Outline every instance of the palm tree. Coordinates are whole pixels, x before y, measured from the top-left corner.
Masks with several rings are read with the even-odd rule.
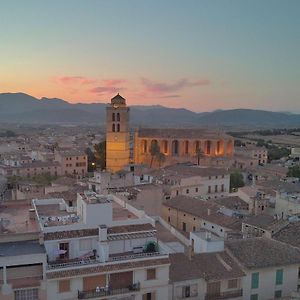
[[[156,159],[161,152],[160,152],[160,148],[158,144],[156,142],[152,142],[150,148],[151,159],[150,164],[150,168],[151,168],[155,157]]]
[[[197,161],[197,165],[200,165],[200,158],[206,157],[205,156],[204,151],[202,149],[198,148],[197,150],[196,148]]]

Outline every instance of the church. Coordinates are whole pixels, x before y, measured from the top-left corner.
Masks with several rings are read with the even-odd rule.
[[[198,165],[201,158],[228,157],[233,156],[234,148],[234,141],[232,137],[219,131],[207,129],[167,128],[140,128],[135,131],[132,140],[130,132],[130,109],[126,104],[126,99],[118,94],[111,99],[111,103],[106,107],[106,169],[112,172],[116,172],[131,164],[145,164],[155,168],[182,162],[191,162]],[[159,149],[159,155],[154,156],[152,148]],[[154,143],[156,147],[153,147]]]

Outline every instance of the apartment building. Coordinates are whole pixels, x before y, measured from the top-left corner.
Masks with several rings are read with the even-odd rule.
[[[226,215],[220,212],[220,206],[213,202],[200,200],[185,196],[177,196],[166,201],[162,205],[161,217],[172,226],[183,232],[189,232],[196,231],[202,228],[211,231],[219,236],[227,238],[229,236],[240,232],[242,221],[237,217]]]
[[[124,202],[112,195],[101,196],[91,191],[77,194],[76,205],[69,206],[69,202],[57,198],[49,199],[33,200],[33,205],[38,223],[41,229],[45,248],[48,258],[48,263],[45,271],[47,280],[47,293],[48,299],[139,299],[144,300],[157,299],[168,299],[169,256],[158,245],[154,221],[141,211],[125,208]]]
[[[224,251],[224,240],[209,232],[201,230],[196,232],[191,233],[191,248],[189,254],[178,253],[170,255],[171,266],[170,267],[170,278],[169,299],[172,300],[188,298],[193,299],[213,300],[218,299],[243,299],[243,279],[245,274],[237,262]]]
[[[282,298],[289,296],[293,293],[297,292],[299,267],[300,261],[300,254],[298,250],[290,245],[274,240],[266,238],[252,238],[248,239],[244,239],[227,241],[225,245],[228,254],[238,262],[246,275],[243,280],[243,299],[248,300],[258,300]],[[295,298],[298,299],[299,295]]]
[[[39,237],[39,228],[34,220],[30,202],[18,201],[18,203],[12,202],[7,202],[0,205],[0,300],[47,300],[46,289],[46,270],[47,258],[45,249]]]
[[[154,177],[153,181],[165,185],[165,192],[167,197],[171,198],[179,195],[183,195],[193,197],[197,196],[209,199],[213,199],[227,196],[229,192],[230,178],[230,174],[226,169],[220,168],[204,167],[182,164],[175,164],[177,165],[170,166],[160,170],[153,171],[152,176]]]
[[[59,162],[61,166],[62,172],[63,175],[82,176],[87,174],[88,169],[88,165],[87,156],[83,151],[77,150],[65,150],[63,151],[56,151],[55,154],[55,160]]]

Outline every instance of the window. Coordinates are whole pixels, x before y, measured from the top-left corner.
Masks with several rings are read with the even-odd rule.
[[[252,273],[251,280],[251,288],[254,289],[259,287],[259,274],[257,271],[256,273]]]
[[[198,192],[198,188],[195,188],[195,192],[197,193]]]
[[[68,279],[64,280],[60,280],[58,283],[59,287],[59,293],[69,292],[70,290],[70,280]]]
[[[39,298],[38,293],[38,289],[24,289],[22,290],[17,290],[14,292],[15,296],[14,300],[38,300]]]
[[[193,231],[196,231],[196,227],[194,225],[193,227]]]
[[[218,185],[215,185],[215,193],[219,192],[218,191]]]
[[[120,122],[120,113],[117,113],[117,121]]]
[[[283,282],[283,269],[280,269],[276,270],[276,285],[281,285]]]
[[[115,113],[113,113],[112,116],[112,120],[114,123],[115,119]]]
[[[211,186],[208,186],[208,193],[211,193]]]
[[[115,124],[112,124],[112,132],[115,132]]]
[[[191,286],[184,286],[182,289],[182,297],[185,298],[189,298],[191,296],[190,287]]]
[[[117,132],[120,132],[120,124],[117,124]]]
[[[250,296],[250,300],[258,300],[258,294],[253,294]]]
[[[179,191],[177,189],[176,191],[176,196],[180,195],[179,194]]]
[[[186,231],[186,223],[184,221],[182,224],[182,229],[185,233]]]
[[[221,187],[221,192],[224,192],[224,184],[222,184]]]
[[[170,215],[168,218],[168,223],[170,223],[171,222]]]
[[[277,290],[276,292],[275,290],[274,297],[275,298],[281,298],[282,296],[282,291],[281,290]]]
[[[189,189],[186,189],[186,194],[189,194]]]
[[[150,269],[147,269],[147,280],[152,280],[156,279],[156,269],[154,268]]]
[[[232,280],[228,280],[228,289],[231,289],[239,287],[238,286],[238,280],[236,279],[230,279]]]

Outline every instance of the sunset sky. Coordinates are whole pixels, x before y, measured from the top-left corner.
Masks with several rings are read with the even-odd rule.
[[[196,111],[209,111],[217,109],[242,108],[250,108],[283,111],[300,112],[300,0],[219,0],[168,0],[119,0],[99,1],[53,0],[49,1],[31,0],[0,0],[0,92],[23,92],[38,97],[51,97],[62,98],[71,102],[106,102],[118,92],[124,96],[130,105],[137,104],[147,105],[158,104],[174,107],[183,107]]]

